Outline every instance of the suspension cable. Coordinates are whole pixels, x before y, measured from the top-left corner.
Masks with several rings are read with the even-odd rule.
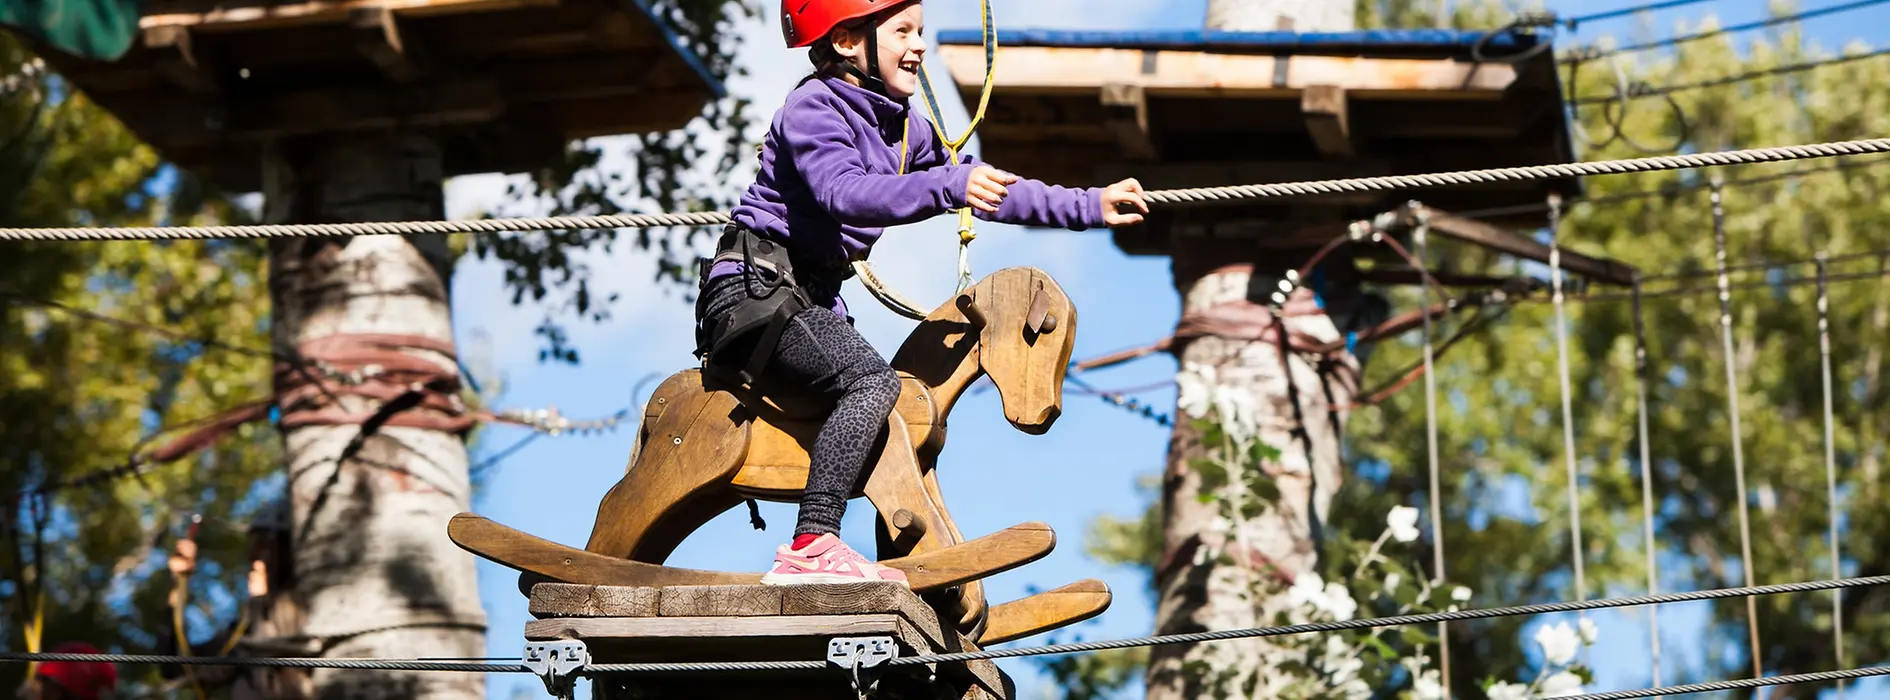
[[[1831,567],[1834,578],[1841,575],[1841,552],[1838,523],[1839,516],[1836,472],[1830,337],[1829,330],[1828,263],[1826,252],[1821,250],[1816,259],[1817,290],[1816,305],[1820,350],[1823,409],[1824,453],[1827,481],[1827,494],[1829,513],[1829,540]],[[1833,590],[1833,640],[1836,664],[1841,667],[1845,662],[1843,638],[1843,599],[1841,591]],[[1837,684],[1837,696],[1842,700],[1845,685],[1841,679]]]
[[[1890,0],[1855,0],[1853,2],[1768,18],[1751,22],[1674,37],[1604,50],[1577,51],[1557,62],[1567,65],[1583,63],[1621,54],[1677,45],[1734,33],[1738,33],[1798,22],[1882,4]]]
[[[1643,502],[1643,531],[1648,590],[1649,594],[1658,594],[1657,542],[1654,529],[1654,502],[1649,435],[1648,392],[1650,377],[1642,300],[1642,278],[1637,271],[1632,282],[1632,322],[1635,339],[1635,356],[1637,383],[1637,431]],[[1650,646],[1652,666],[1652,683],[1657,686],[1661,684],[1661,657],[1658,605],[1648,607]]]
[[[1422,313],[1422,331],[1426,432],[1430,519],[1433,539],[1432,555],[1434,571],[1433,579],[1440,583],[1447,580],[1445,560],[1445,542],[1442,512],[1445,504],[1441,496],[1435,376],[1433,366],[1435,353],[1432,314]],[[1417,248],[1415,266],[1422,276],[1428,276],[1429,250],[1429,229],[1422,209],[1418,209],[1420,218],[1413,234],[1414,242]],[[1451,688],[1449,631],[1447,623],[1441,622],[1437,625],[1439,641],[1440,680],[1443,688]],[[1423,290],[1422,302],[1424,310],[1432,307],[1433,284],[1420,284]]]
[[[1561,266],[1560,225],[1562,201],[1559,194],[1551,194],[1549,198],[1549,266],[1551,271],[1561,408],[1564,458],[1567,472],[1571,546],[1576,599],[1585,601],[1587,597],[1578,482],[1578,472],[1572,413],[1572,385],[1569,368],[1564,287],[1564,279]],[[1577,615],[1582,622],[1586,616]]]
[[[1716,182],[1711,191],[1711,203],[1718,276],[1720,318],[1728,396],[1731,446],[1735,478],[1735,501],[1737,505],[1742,556],[1743,583],[1750,586],[1754,583],[1747,484],[1745,476],[1735,353],[1727,245],[1724,220],[1723,189]],[[1762,677],[1762,657],[1755,599],[1746,598],[1750,640],[1750,651],[1754,678]]]

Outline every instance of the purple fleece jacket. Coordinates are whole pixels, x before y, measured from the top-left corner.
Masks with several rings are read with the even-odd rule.
[[[966,188],[970,171],[980,162],[961,152],[959,165],[952,165],[931,124],[908,105],[835,78],[809,79],[790,93],[783,107],[776,113],[761,150],[759,173],[731,214],[734,224],[786,241],[799,257],[816,260],[864,259],[886,227],[917,222],[967,206]],[[1104,227],[1100,188],[1068,189],[1019,177],[995,214],[974,210],[979,219],[1029,226],[1081,230]],[[907,175],[897,175],[904,121],[911,120]],[[740,263],[723,262],[711,269],[711,279],[740,272]],[[813,300],[845,317],[847,305],[839,297]]]

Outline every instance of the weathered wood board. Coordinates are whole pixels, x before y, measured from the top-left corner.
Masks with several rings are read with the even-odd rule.
[[[901,656],[974,650],[976,646],[939,621],[935,611],[910,590],[895,583],[775,586],[752,585],[637,587],[544,583],[533,586],[528,609],[539,619],[528,623],[524,634],[528,640],[583,639],[597,663],[768,660],[802,660],[824,658],[828,640],[836,637],[891,636],[899,643]],[[786,685],[807,691],[807,697],[851,697],[846,678],[838,674],[796,674],[793,680],[758,674],[719,674],[715,677],[622,677],[619,683],[637,688],[638,697],[734,697],[765,688],[772,698]],[[915,666],[901,679],[888,676],[880,696],[1008,700],[1014,692],[1010,679],[988,660],[938,666],[936,681],[928,681],[929,669]]]

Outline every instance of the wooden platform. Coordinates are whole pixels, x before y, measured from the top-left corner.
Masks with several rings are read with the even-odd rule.
[[[1000,32],[996,81],[977,155],[1025,175],[1069,186],[1102,185],[1133,176],[1149,189],[1302,181],[1562,163],[1576,160],[1551,51],[1515,63],[1474,60],[1471,49],[1484,32],[1400,31],[1294,35],[1290,32],[1080,32],[1019,30]],[[1428,205],[1456,211],[1541,203],[1551,190],[1574,200],[1582,191],[1576,178],[1559,178],[1388,192],[1342,193],[1157,209],[1146,225],[1115,230],[1116,245],[1129,254],[1221,259],[1309,226],[1369,217],[1415,198]],[[984,49],[977,31],[940,31],[940,53],[965,104],[976,105],[984,80]],[[1541,226],[1543,214],[1527,212],[1490,221],[1505,228]],[[1534,41],[1505,36],[1492,55],[1517,55]]]
[[[642,0],[146,0],[136,44],[116,62],[92,61],[48,50],[43,57],[80,90],[109,110],[171,162],[201,172],[232,192],[259,189],[264,144],[285,137],[405,126],[435,129],[442,137],[445,174],[522,171],[556,163],[568,139],[665,131],[686,125],[726,89]]]
[[[975,646],[958,633],[941,625],[934,610],[908,589],[893,583],[799,586],[679,586],[659,588],[543,583],[533,587],[528,608],[538,619],[525,625],[527,640],[584,640],[596,663],[779,660],[824,659],[828,640],[838,637],[891,636],[899,642],[901,656],[974,650]],[[756,673],[672,676],[624,676],[601,697],[650,697],[673,698],[758,696],[800,698],[853,698],[844,675],[799,673],[786,675]],[[929,681],[927,667],[905,667],[886,674],[876,698],[948,698],[952,700],[1007,700],[1015,695],[1011,680],[988,660],[936,667],[936,681]]]

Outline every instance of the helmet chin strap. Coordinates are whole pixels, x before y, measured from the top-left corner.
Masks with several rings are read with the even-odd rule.
[[[877,27],[868,22],[866,29],[866,41],[865,48],[867,56],[868,70],[862,73],[852,62],[846,62],[842,64],[844,70],[850,73],[860,80],[864,88],[879,94],[890,97],[884,81],[880,76],[880,69],[878,57]]]

